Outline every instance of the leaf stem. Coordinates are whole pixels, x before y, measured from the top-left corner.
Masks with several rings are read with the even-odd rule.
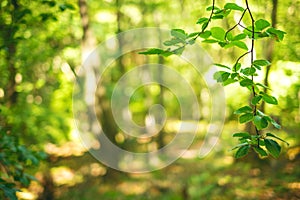
[[[251,48],[250,52],[251,58],[251,68],[254,68],[253,64],[254,60],[254,54],[255,38],[254,33],[255,35],[255,21],[249,6],[248,0],[245,0],[247,9],[251,19],[251,29],[252,27],[251,32]],[[257,114],[257,107],[256,103],[253,107],[253,115],[256,116]],[[253,96],[254,98],[256,95],[255,89],[253,84],[252,86],[252,90]],[[255,125],[254,125],[255,127],[256,135],[260,135],[259,131]],[[257,143],[258,147],[260,146],[259,142],[259,138],[257,138]],[[251,75],[251,79],[253,82],[254,78],[254,75]]]
[[[211,0],[213,1],[212,4],[213,2],[212,8],[208,21],[206,23],[207,25],[203,28],[201,32],[198,33],[194,39],[195,40],[205,31],[208,26],[208,25],[211,21],[214,13],[215,4],[215,0]]]
[[[236,28],[239,24],[240,25],[241,22],[244,17],[244,16],[247,11],[247,9],[245,9],[242,14],[240,19],[239,19],[238,23],[233,26],[233,27],[228,30],[227,31],[224,37],[224,38],[227,42],[227,39],[226,39],[229,32]]]

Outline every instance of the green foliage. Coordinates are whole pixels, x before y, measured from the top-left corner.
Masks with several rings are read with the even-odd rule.
[[[263,89],[269,89],[264,85],[255,81],[255,77],[262,67],[271,65],[270,61],[263,59],[254,60],[254,50],[256,40],[267,37],[276,39],[276,41],[282,41],[286,32],[270,27],[271,23],[264,19],[255,20],[251,11],[247,0],[244,7],[233,3],[227,3],[223,9],[217,8],[214,0],[212,5],[205,10],[210,11],[210,17],[200,17],[195,24],[202,25],[201,33],[189,35],[195,40],[199,38],[203,38],[202,42],[212,44],[216,43],[222,48],[238,47],[246,52],[236,59],[236,62],[232,68],[222,64],[215,64],[215,66],[225,69],[227,71],[219,71],[215,73],[213,77],[216,81],[221,83],[225,86],[233,83],[238,82],[241,87],[246,88],[252,93],[251,105],[242,107],[235,111],[235,114],[239,115],[239,123],[247,123],[251,122],[255,127],[256,131],[252,137],[249,133],[242,133],[234,134],[234,137],[240,137],[240,144],[233,149],[238,149],[235,155],[236,158],[240,158],[248,154],[252,146],[255,152],[261,156],[267,156],[267,152],[260,146],[265,146],[266,149],[273,157],[278,158],[281,148],[277,142],[270,139],[266,139],[261,131],[267,128],[270,122],[275,128],[280,129],[281,127],[275,120],[258,110],[258,105],[262,102],[274,105],[278,105],[277,98],[266,93]],[[180,48],[184,49],[187,44],[194,44],[187,41],[188,35],[184,30],[178,29],[172,29],[171,34],[174,38],[164,43],[166,46]],[[212,21],[226,18],[232,11],[242,12],[237,23],[227,30],[222,27],[216,26],[210,28],[210,30],[206,30]],[[165,56],[166,52],[179,55],[183,52],[181,51],[174,51],[157,49],[154,52],[151,48],[142,54],[156,54]],[[251,58],[249,66],[242,66],[240,62],[246,55],[250,55]],[[285,141],[271,134],[267,134],[266,137],[274,137],[279,140],[285,142]],[[243,25],[249,22],[245,19],[247,15],[251,20],[248,26]],[[241,32],[233,36],[233,31]],[[247,45],[247,41],[251,41],[251,46]],[[242,29],[238,31],[238,27]]]
[[[4,199],[3,195],[10,199],[16,199],[16,192],[22,187],[28,187],[30,182],[34,177],[28,174],[27,171],[40,163],[40,160],[45,158],[45,154],[37,151],[43,148],[44,143],[62,141],[68,133],[69,127],[68,117],[72,115],[70,109],[66,104],[71,104],[71,99],[72,85],[62,75],[60,59],[57,55],[62,55],[62,49],[76,41],[65,27],[71,22],[67,21],[65,25],[61,23],[62,19],[68,18],[70,13],[66,12],[75,10],[74,5],[66,2],[60,3],[57,1],[36,1],[29,2],[25,0],[7,1],[5,0],[0,2],[0,24],[1,28],[0,35],[0,54],[1,58],[0,67],[1,78],[0,83],[0,90],[5,92],[0,98],[0,126],[2,126],[0,133],[0,166],[1,171],[0,182],[0,199]],[[29,149],[26,144],[34,144]]]
[[[26,173],[26,168],[31,168],[38,165],[40,161],[46,158],[46,154],[42,152],[33,151],[24,146],[19,144],[17,138],[11,135],[10,131],[4,129],[0,126],[0,164],[1,168],[0,185],[0,196],[3,194],[8,198],[12,200],[17,200],[16,193],[17,191],[21,191],[18,188],[20,184],[25,187],[28,187],[31,180],[35,180],[36,178]]]

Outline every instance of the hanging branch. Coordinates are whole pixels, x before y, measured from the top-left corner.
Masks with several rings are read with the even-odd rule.
[[[225,70],[214,73],[214,79],[218,82],[222,83],[224,86],[238,82],[240,87],[248,89],[251,93],[251,104],[241,107],[233,113],[239,115],[239,123],[253,123],[255,130],[255,134],[246,132],[234,133],[232,137],[238,137],[240,143],[232,149],[237,149],[235,156],[237,158],[243,157],[249,153],[251,147],[258,155],[262,157],[270,155],[277,158],[281,152],[281,147],[276,140],[288,143],[271,133],[262,134],[261,131],[267,128],[271,123],[275,128],[280,129],[281,127],[276,121],[269,116],[258,109],[258,104],[262,102],[270,104],[277,105],[278,103],[277,99],[265,92],[266,86],[259,82],[255,82],[254,77],[257,76],[257,72],[261,70],[263,66],[269,66],[270,62],[264,59],[254,60],[255,41],[264,38],[273,38],[279,41],[283,40],[285,32],[274,28],[267,20],[263,19],[255,20],[249,4],[248,0],[245,0],[245,8],[233,3],[228,3],[221,9],[215,5],[215,0],[212,0],[212,5],[205,10],[210,11],[209,17],[203,17],[198,19],[197,24],[202,26],[201,31],[189,34],[181,29],[171,29],[172,38],[163,44],[168,47],[166,50],[155,48],[139,53],[149,55],[157,54],[155,55],[169,56],[174,54],[179,55],[183,53],[185,46],[194,44],[196,39],[202,38],[203,42],[212,44],[215,43],[224,49],[226,48],[237,47],[246,51],[239,56],[232,67],[221,64],[215,64],[215,66],[220,67]],[[229,29],[225,30],[221,27],[213,27],[207,31],[213,20],[221,20],[227,17],[232,12],[242,12],[238,22]],[[240,62],[245,56],[250,54],[250,67],[244,66]],[[251,20],[250,26],[244,26],[242,22],[245,16],[249,16]],[[232,33],[238,26],[243,28],[240,34],[234,36]],[[249,49],[246,42],[250,40],[251,44]]]

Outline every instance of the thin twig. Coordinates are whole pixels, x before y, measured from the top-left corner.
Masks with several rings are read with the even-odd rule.
[[[194,39],[195,40],[205,31],[208,26],[208,25],[211,21],[214,13],[215,4],[215,0],[213,0],[212,10],[211,11],[208,21],[206,23],[207,25],[203,28],[201,32],[198,33]]]
[[[227,41],[227,39],[226,39],[229,32],[236,28],[240,23],[244,17],[244,16],[247,11],[247,9],[245,9],[242,14],[240,19],[239,20],[237,24],[236,24],[226,32],[224,39]]]

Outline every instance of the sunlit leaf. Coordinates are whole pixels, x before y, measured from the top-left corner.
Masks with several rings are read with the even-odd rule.
[[[253,63],[253,65],[258,66],[267,66],[271,64],[268,60],[255,60]]]
[[[242,73],[247,76],[254,75],[256,71],[256,69],[252,67],[247,67],[249,68],[242,69],[241,72]]]
[[[211,36],[211,32],[210,31],[206,31],[202,33],[201,32],[200,37],[206,39],[210,37]]]
[[[256,30],[260,31],[270,26],[271,24],[267,21],[263,19],[260,19],[255,22],[255,26]]]
[[[213,19],[223,19],[224,17],[224,15],[216,15],[211,18]]]
[[[239,41],[234,41],[230,43],[233,44],[233,45],[245,50],[248,50],[248,48],[245,42]]]
[[[224,86],[225,86],[229,85],[238,81],[238,80],[230,78],[229,78],[221,84]]]
[[[218,41],[213,39],[207,39],[202,41],[204,43],[218,43]]]
[[[233,68],[235,72],[236,71],[239,71],[241,67],[241,63],[236,63]]]
[[[214,6],[210,6],[205,9],[208,11],[213,11],[211,10],[218,11],[221,9],[216,6],[212,7]]]
[[[235,36],[232,40],[235,41],[244,39],[248,36],[244,33],[242,33],[240,34]]]
[[[149,49],[143,52],[139,52],[139,54],[148,55],[158,55],[167,56],[165,57],[172,55],[173,53],[169,51],[165,50],[167,51],[157,48],[152,48],[150,49]]]
[[[282,41],[286,32],[273,28],[268,28],[270,29],[267,29],[266,33],[270,34],[271,35],[276,38],[277,41]]]
[[[230,73],[223,71],[219,71],[215,73],[214,74],[213,78],[216,80],[218,81],[216,82],[223,82],[227,80],[229,78],[230,74]]]
[[[224,41],[225,37],[225,30],[223,28],[219,27],[214,27],[210,30],[211,32],[211,36],[216,39],[222,41]]]
[[[244,8],[234,3],[228,3],[223,7],[226,9],[228,9],[240,11],[244,11]]]
[[[156,48],[152,48],[150,49],[149,49],[143,52],[139,52],[139,54],[150,55],[157,54],[161,54],[165,51],[164,50]]]
[[[199,32],[192,32],[194,33],[190,33],[188,36],[188,38],[194,37],[198,35],[199,34],[201,33]]]
[[[205,17],[202,17],[201,19],[200,17],[196,23],[197,24],[201,24],[207,22],[208,22],[209,19]]]

